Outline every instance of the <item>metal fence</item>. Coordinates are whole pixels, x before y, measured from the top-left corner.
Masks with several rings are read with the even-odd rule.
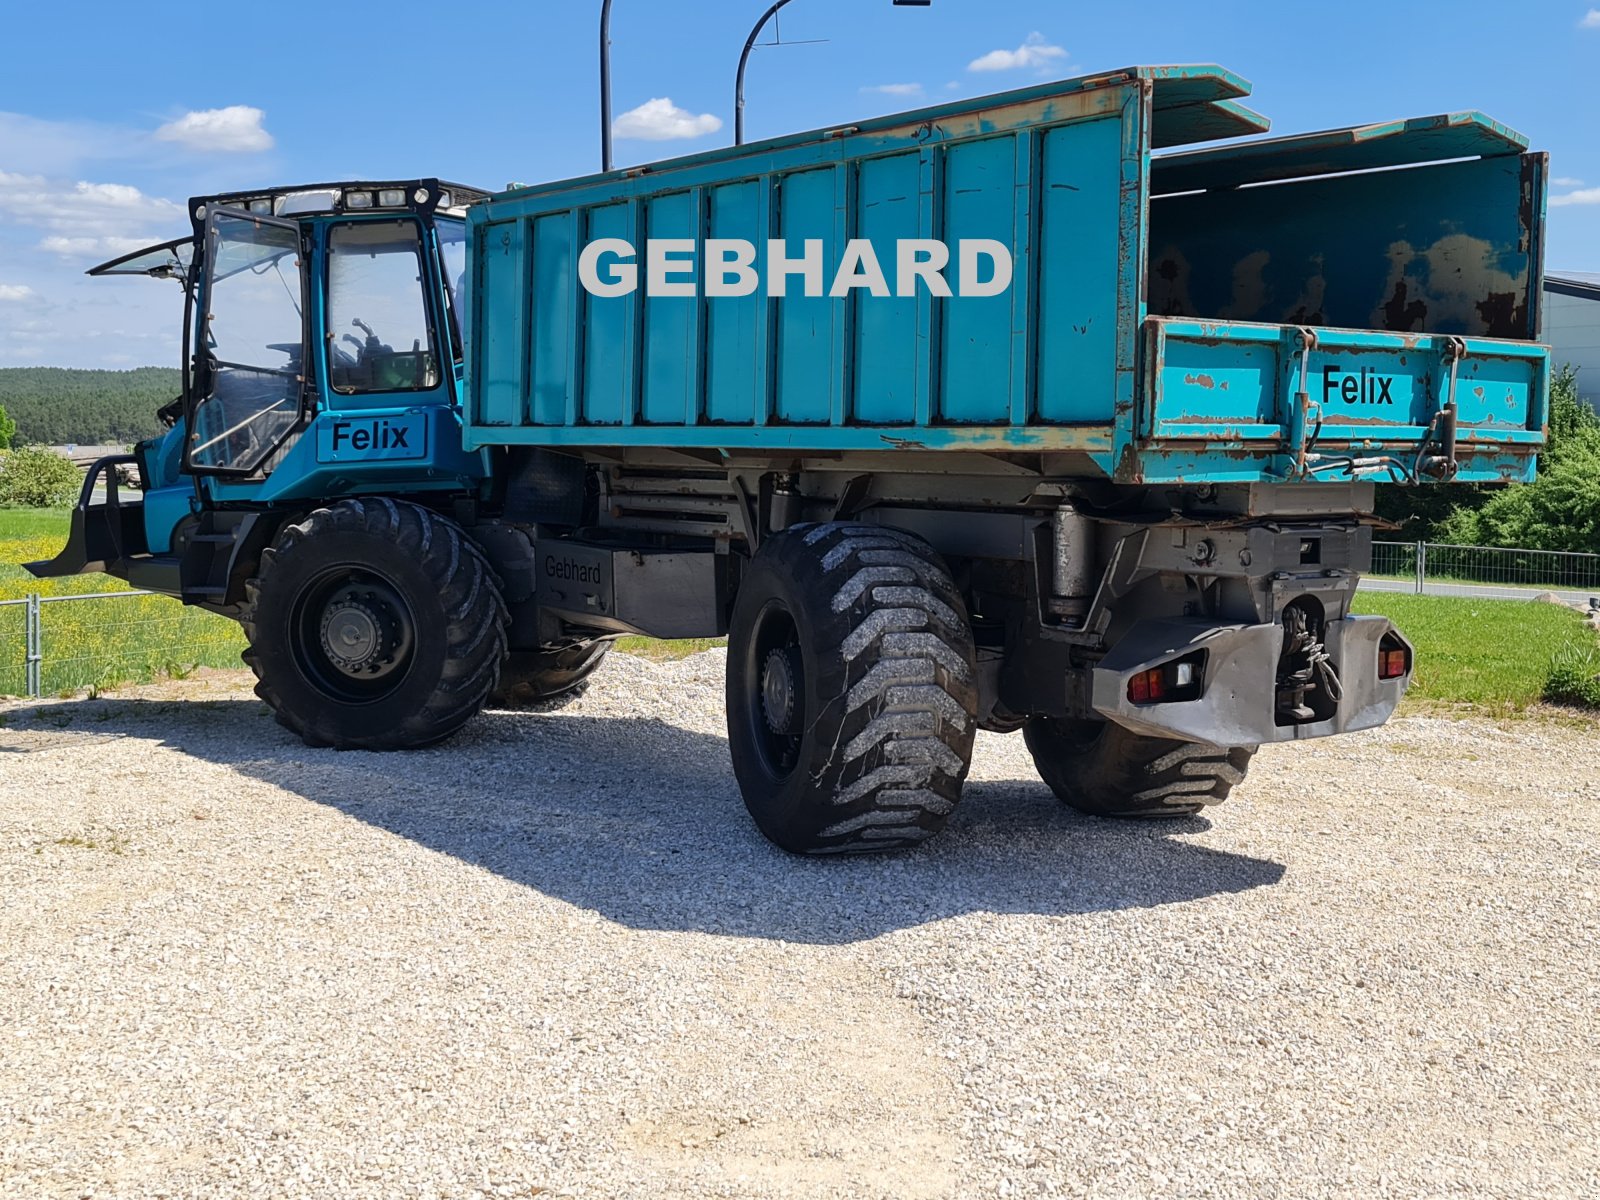
[[[1373,542],[1372,578],[1412,581],[1415,592],[1426,592],[1430,585],[1492,586],[1506,589],[1527,588],[1531,594],[1545,590],[1593,593],[1600,596],[1600,554],[1425,543]]]
[[[148,678],[162,674],[183,675],[199,666],[237,666],[244,638],[234,622],[166,597],[143,591],[121,591],[78,595],[30,594],[22,598],[0,601],[0,695],[24,695],[32,698]]]

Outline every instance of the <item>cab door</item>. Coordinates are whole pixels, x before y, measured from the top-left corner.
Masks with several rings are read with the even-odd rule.
[[[195,355],[196,384],[184,457],[185,471],[218,476],[264,476],[271,468],[270,461],[301,426],[309,389],[306,371],[308,273],[299,225],[236,209],[219,208],[208,214]]]

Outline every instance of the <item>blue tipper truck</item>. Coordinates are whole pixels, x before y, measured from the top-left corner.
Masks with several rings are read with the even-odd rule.
[[[162,412],[171,431],[137,446],[138,492],[117,483],[117,458],[91,470],[66,548],[36,574],[104,571],[240,620],[262,699],[309,745],[390,750],[440,742],[487,704],[547,702],[578,689],[617,636],[727,637],[727,720],[733,767],[751,815],[777,845],[805,854],[907,847],[939,831],[957,803],[978,729],[1022,732],[1045,781],[1070,806],[1102,816],[1184,815],[1227,797],[1259,745],[1375,727],[1393,713],[1413,670],[1412,646],[1386,619],[1351,613],[1358,577],[1370,564],[1375,482],[1527,481],[1543,441],[1550,362],[1538,339],[1547,161],[1514,132],[1474,112],[1270,139],[1241,78],[1215,66],[1130,68],[493,196],[429,178],[290,187],[194,198],[191,234],[95,269],[177,279],[185,293],[183,394]]]

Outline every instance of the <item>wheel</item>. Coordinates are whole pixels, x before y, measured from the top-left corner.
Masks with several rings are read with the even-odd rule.
[[[247,585],[248,606],[243,623],[249,646],[243,657],[258,677],[256,692],[274,711],[279,721],[311,745],[374,750],[417,748],[448,738],[479,710],[496,683],[505,651],[506,612],[493,574],[485,559],[454,523],[416,505],[379,498],[347,499],[285,527],[262,556],[258,573]]]
[[[1083,813],[1109,817],[1185,817],[1226,799],[1232,787],[1242,781],[1256,747],[1230,748],[1136,734],[1113,722],[1034,717],[1024,725],[1024,738],[1042,779],[1063,802]]]
[[[747,569],[739,587],[730,628],[726,689],[730,755],[745,803],[761,832],[784,850],[805,854],[879,850],[915,845],[941,830],[953,810],[970,764],[977,706],[974,644],[963,602],[941,560],[926,543],[904,532],[876,527],[833,523],[793,529],[768,539]]]
[[[558,708],[581,697],[588,688],[588,679],[611,648],[613,642],[603,639],[560,648],[529,651],[512,651],[502,667],[498,684],[489,697],[489,705],[499,708]]]

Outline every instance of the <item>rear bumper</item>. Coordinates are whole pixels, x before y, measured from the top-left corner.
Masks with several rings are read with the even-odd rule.
[[[1230,746],[1247,746],[1325,736],[1383,725],[1391,717],[1409,682],[1410,673],[1389,681],[1378,677],[1379,644],[1390,633],[1410,652],[1410,647],[1386,617],[1352,616],[1326,624],[1325,646],[1342,684],[1342,696],[1329,719],[1280,725],[1276,707],[1275,678],[1283,641],[1283,627],[1273,624],[1219,626],[1199,621],[1150,621],[1137,624],[1093,670],[1091,705],[1098,714],[1143,734]],[[1130,679],[1141,672],[1190,655],[1204,650],[1202,694],[1195,700],[1139,704],[1128,699]]]

